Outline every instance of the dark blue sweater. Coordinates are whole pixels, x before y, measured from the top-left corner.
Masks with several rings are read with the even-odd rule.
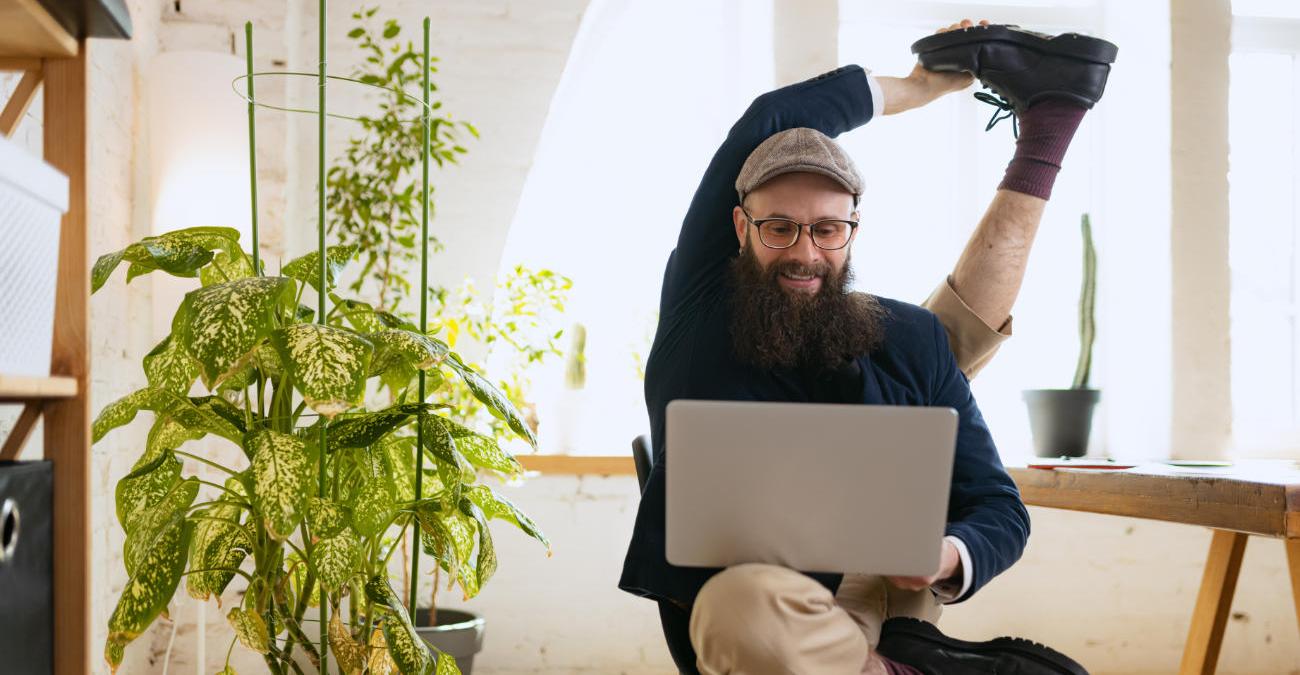
[[[619,586],[626,591],[659,600],[669,599],[689,607],[701,587],[718,569],[674,567],[665,560],[665,406],[674,399],[745,400],[947,406],[959,411],[959,423],[946,532],[962,540],[969,550],[974,570],[970,588],[957,601],[964,600],[1019,559],[1029,534],[1029,518],[1016,487],[1004,469],[983,418],[950,349],[943,327],[933,314],[917,306],[881,298],[887,314],[882,345],[834,374],[822,375],[796,370],[763,370],[739,363],[730,349],[727,266],[738,250],[730,213],[738,200],[733,184],[746,158],[765,138],[789,128],[810,127],[833,137],[869,122],[873,103],[864,70],[851,65],[798,84],[759,96],[732,129],[711,162],[689,208],[675,249],[668,260],[661,296],[660,318],[646,370],[645,393],[651,426],[655,464],[642,498]],[[810,574],[834,593],[842,575]]]

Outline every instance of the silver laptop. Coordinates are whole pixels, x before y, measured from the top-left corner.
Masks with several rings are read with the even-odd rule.
[[[677,566],[723,567],[748,562],[779,564],[800,571],[922,576],[938,571],[952,474],[958,416],[953,408],[835,404],[674,400],[666,408],[666,558]]]

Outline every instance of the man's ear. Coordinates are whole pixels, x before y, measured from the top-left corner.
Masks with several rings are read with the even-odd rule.
[[[748,226],[748,221],[740,205],[733,207],[733,223],[734,225],[739,247],[743,249]]]

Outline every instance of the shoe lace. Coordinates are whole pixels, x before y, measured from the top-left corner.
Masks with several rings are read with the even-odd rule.
[[[973,96],[978,100],[995,107],[993,114],[986,126],[985,130],[989,131],[1001,120],[1011,118],[1013,127],[1013,137],[1018,139],[1018,117],[1012,104],[999,94],[980,91],[976,91]]]

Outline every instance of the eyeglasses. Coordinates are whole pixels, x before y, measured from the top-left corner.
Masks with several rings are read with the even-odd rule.
[[[821,220],[810,223],[802,223],[788,218],[767,218],[754,220],[742,205],[742,210],[748,222],[758,229],[759,239],[767,248],[784,249],[794,246],[798,241],[804,227],[808,227],[814,245],[824,250],[836,250],[844,248],[850,240],[852,233],[859,225],[858,221],[852,220],[831,219]]]

